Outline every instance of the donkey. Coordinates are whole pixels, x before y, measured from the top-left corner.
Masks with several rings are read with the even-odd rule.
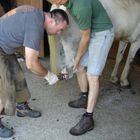
[[[135,55],[137,51],[140,47],[140,0],[124,0],[126,1],[118,0],[100,0],[100,1],[106,10],[111,19],[114,26],[114,27],[116,38],[121,40],[119,44],[118,52],[117,53],[116,62],[115,66],[111,75],[111,82],[115,83],[118,82],[119,78],[117,76],[117,72],[119,64],[122,59],[123,54],[129,42],[131,44],[126,62],[126,63],[120,78],[120,85],[123,86],[128,86],[130,85],[128,80],[127,78],[130,67],[130,63],[132,62]]]

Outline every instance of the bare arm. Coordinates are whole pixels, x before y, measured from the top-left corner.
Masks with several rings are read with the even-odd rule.
[[[28,47],[25,47],[25,56],[26,60],[25,58],[26,63],[26,67],[32,72],[35,74],[36,74],[43,77],[46,75],[47,75],[48,71],[39,61],[38,56],[39,58],[39,52]]]
[[[79,46],[76,56],[75,60],[75,64],[74,69],[76,69],[80,62],[81,57],[82,57],[85,52],[87,48],[89,43],[91,30],[89,29],[87,30],[83,30],[81,31],[82,35],[79,45]]]

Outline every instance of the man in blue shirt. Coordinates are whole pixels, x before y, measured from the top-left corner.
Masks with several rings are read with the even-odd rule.
[[[68,22],[68,16],[63,10],[57,9],[50,12],[44,12],[32,6],[25,5],[27,6],[21,6],[10,11],[6,14],[0,18],[0,113],[1,115],[4,109],[5,114],[10,115],[14,115],[16,107],[17,116],[22,117],[27,116],[35,118],[40,117],[41,113],[39,111],[33,110],[29,107],[27,102],[30,98],[30,93],[28,89],[26,81],[22,70],[14,54],[18,48],[24,47],[25,51],[25,62],[28,69],[35,74],[43,77],[47,81],[49,85],[53,85],[58,81],[58,77],[54,74],[45,68],[39,61],[39,49],[40,43],[44,33],[44,28],[49,35],[57,35],[61,33],[67,26]],[[0,117],[0,137],[6,138],[12,136],[14,133],[12,129],[10,129],[3,125]]]

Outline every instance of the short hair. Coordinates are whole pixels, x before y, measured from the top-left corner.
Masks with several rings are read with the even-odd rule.
[[[68,25],[69,23],[69,19],[67,14],[64,10],[60,9],[55,9],[51,11],[50,10],[51,17],[55,19],[56,24],[60,24],[58,23],[66,21]]]

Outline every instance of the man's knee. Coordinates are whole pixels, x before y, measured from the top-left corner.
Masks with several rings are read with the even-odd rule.
[[[87,74],[87,78],[89,82],[91,80],[95,82],[99,81],[99,75]]]
[[[86,73],[86,68],[84,66],[80,65],[78,66],[80,67],[78,67],[76,72],[77,74],[82,73]]]

